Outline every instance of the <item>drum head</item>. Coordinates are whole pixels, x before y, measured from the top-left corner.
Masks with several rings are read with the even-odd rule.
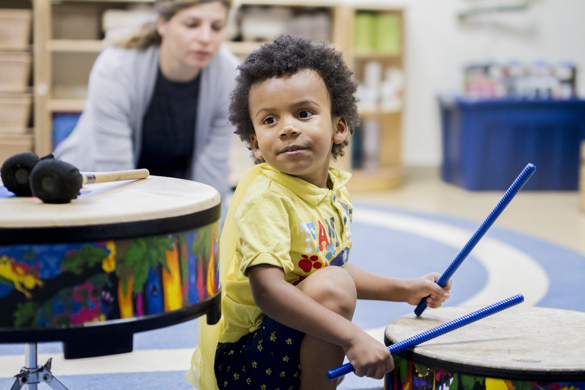
[[[130,239],[191,229],[219,220],[221,213],[221,201],[219,193],[212,187],[201,183],[185,180],[153,176],[142,180],[92,184],[84,186],[79,197],[68,204],[45,204],[35,197],[16,197],[0,198],[0,245],[75,242],[109,239]]]
[[[585,380],[585,313],[558,309],[533,307],[515,307],[493,315],[423,343],[400,355],[410,361],[448,371],[456,371],[464,374],[509,379],[555,380],[560,379]],[[447,307],[425,312],[423,316],[406,315],[391,322],[386,328],[385,337],[386,346],[398,342],[477,310],[482,307]]]

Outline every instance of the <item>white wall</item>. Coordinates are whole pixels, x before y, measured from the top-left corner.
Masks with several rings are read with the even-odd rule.
[[[446,93],[461,93],[463,86],[463,67],[472,62],[492,60],[506,62],[513,59],[528,62],[540,59],[552,62],[568,59],[577,65],[578,90],[581,96],[585,96],[585,0],[532,0],[528,8],[522,11],[486,14],[475,16],[462,23],[457,17],[458,13],[472,8],[523,4],[521,0],[369,0],[366,5],[362,0],[358,6],[370,5],[392,7],[403,7],[405,12],[406,88],[403,145],[404,164],[412,166],[438,166],[441,162],[441,134],[437,96]],[[351,5],[357,0],[344,0]]]

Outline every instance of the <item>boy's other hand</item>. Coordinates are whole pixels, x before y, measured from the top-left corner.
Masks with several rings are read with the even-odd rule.
[[[437,308],[441,306],[444,301],[450,297],[449,291],[450,291],[452,282],[451,278],[442,289],[436,282],[441,276],[439,273],[434,272],[422,277],[409,281],[410,285],[410,293],[407,302],[412,305],[417,305],[423,298],[427,297],[427,306],[433,308]]]
[[[365,376],[377,379],[382,379],[384,375],[394,369],[394,361],[387,347],[364,331],[360,330],[354,334],[348,346],[343,348],[346,355],[349,361],[353,366],[355,371],[355,375],[361,377]]]

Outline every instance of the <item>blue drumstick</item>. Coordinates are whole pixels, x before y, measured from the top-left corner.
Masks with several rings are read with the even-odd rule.
[[[491,226],[532,175],[536,169],[533,164],[528,164],[512,184],[496,206],[450,265],[440,278],[436,282],[440,287],[444,287],[454,273]],[[423,298],[416,307],[414,313],[419,317],[427,307],[427,299]]]
[[[459,328],[516,305],[524,301],[524,296],[519,294],[496,303],[443,324],[414,336],[389,346],[388,349],[392,355],[398,354],[417,345]],[[349,363],[343,365],[328,371],[327,374],[328,379],[334,379],[354,371],[354,367]]]

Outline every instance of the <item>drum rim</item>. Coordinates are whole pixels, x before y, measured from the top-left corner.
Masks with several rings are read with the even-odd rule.
[[[31,244],[51,244],[94,241],[129,239],[167,234],[196,229],[218,221],[221,216],[221,202],[211,208],[184,215],[171,217],[137,221],[78,226],[27,227],[23,228],[0,228],[0,246]]]
[[[561,381],[585,381],[585,370],[576,370],[570,371],[556,370],[552,371],[548,370],[534,370],[511,369],[481,366],[470,364],[459,363],[422,355],[411,350],[408,350],[397,355],[416,364],[420,364],[433,369],[466,375],[477,376],[508,380],[533,381],[539,381],[551,383]],[[387,347],[394,343],[384,334],[384,342]]]
[[[101,340],[111,335],[127,335],[131,337],[135,333],[176,325],[196,318],[211,311],[215,308],[220,311],[221,297],[221,287],[215,294],[203,300],[181,309],[146,316],[104,321],[61,329],[27,329],[0,328],[0,343],[25,343],[63,341],[66,359],[99,356],[105,356],[118,353],[131,352],[133,348],[103,355],[81,356],[68,357],[66,352],[68,343],[79,343],[85,337],[94,337]]]

